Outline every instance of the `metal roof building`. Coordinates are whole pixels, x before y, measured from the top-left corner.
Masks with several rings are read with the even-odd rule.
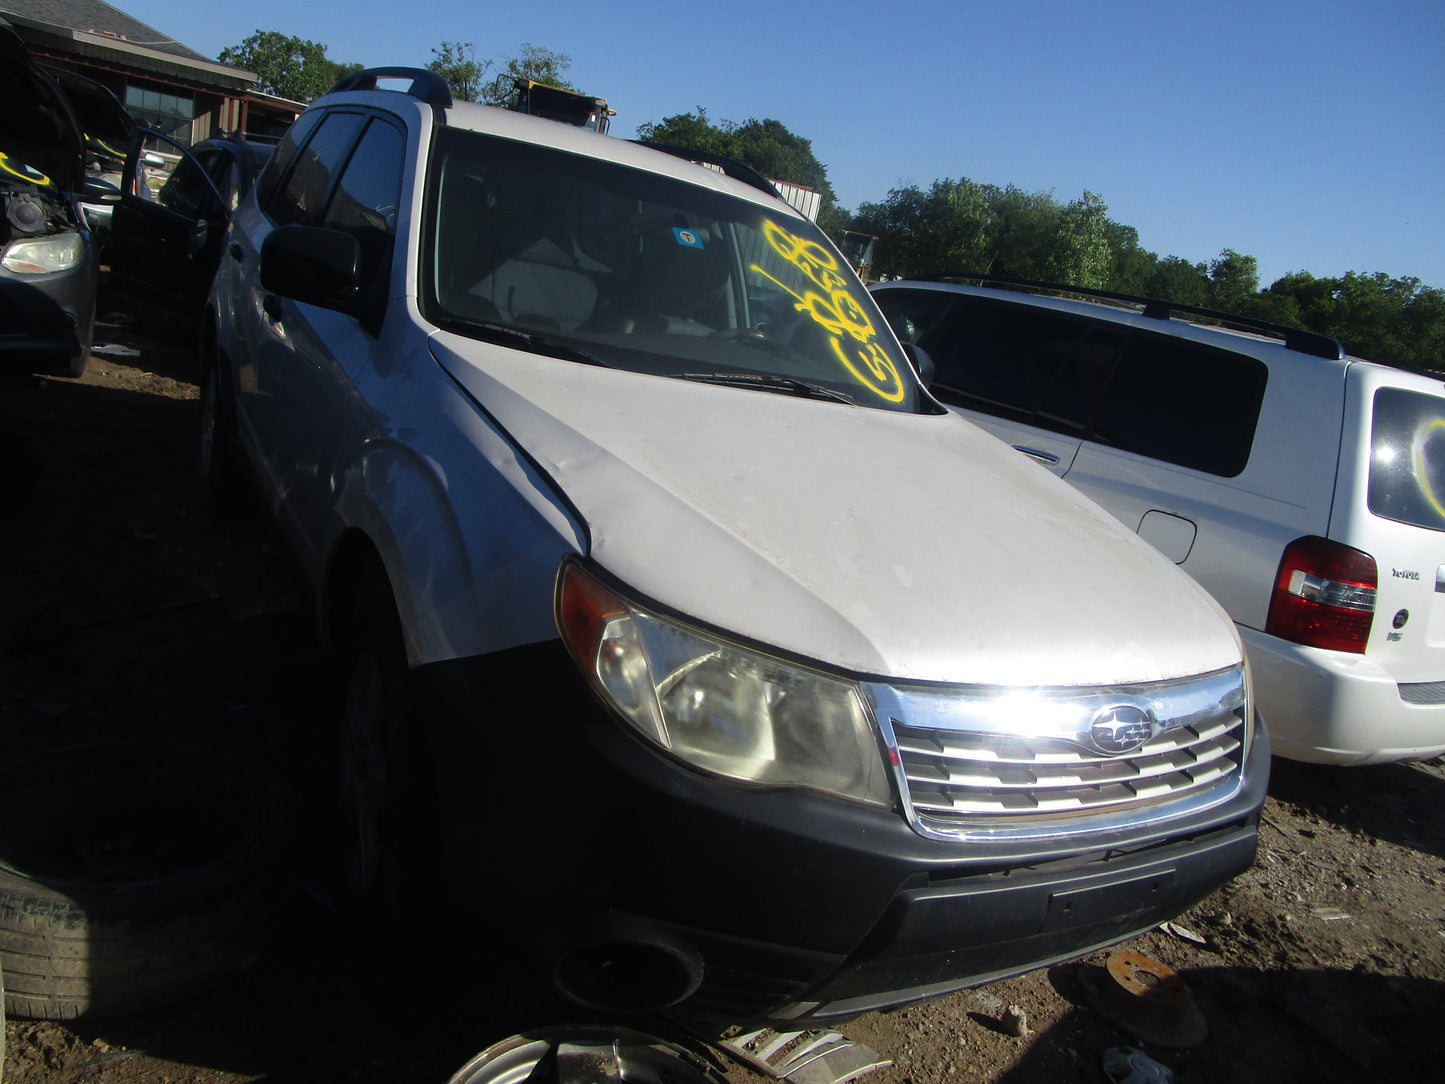
[[[256,74],[212,60],[102,0],[0,0],[0,17],[11,25],[36,59],[75,71],[109,87],[137,120],[189,144],[234,129],[261,135],[290,123],[303,105],[255,91]]]

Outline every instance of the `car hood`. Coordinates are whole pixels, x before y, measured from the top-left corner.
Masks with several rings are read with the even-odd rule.
[[[86,77],[61,69],[42,67],[42,73],[51,77],[58,83],[80,125],[85,143],[96,153],[119,159],[125,158],[136,125],[134,120],[108,88]]]
[[[17,177],[38,182],[31,171],[37,170],[64,190],[72,190],[81,181],[83,165],[83,130],[59,85],[34,64],[26,47],[8,24],[0,20],[0,99],[5,107],[0,113],[0,150],[10,160],[5,163],[7,178]]]
[[[706,625],[856,674],[897,679],[1029,686],[1115,684],[1176,678],[1239,664],[1242,652],[1232,625],[1213,601],[1180,571],[1061,481],[956,415],[911,415],[625,372],[537,356],[440,333],[432,337],[434,356],[556,484],[587,526],[591,557],[641,595]]]

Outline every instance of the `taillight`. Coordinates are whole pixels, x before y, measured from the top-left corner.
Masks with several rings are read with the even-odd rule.
[[[1314,535],[1292,541],[1286,548],[1277,573],[1265,627],[1267,633],[1308,646],[1363,654],[1369,637],[1375,606],[1377,578],[1376,562],[1369,554]]]

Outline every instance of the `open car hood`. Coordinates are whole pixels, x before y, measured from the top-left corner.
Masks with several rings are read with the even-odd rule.
[[[82,127],[58,83],[35,65],[24,43],[9,25],[0,20],[0,103],[0,151],[6,155],[2,175],[8,180],[17,178],[41,185],[47,180],[70,192],[83,177],[84,143]]]
[[[108,88],[86,77],[61,69],[43,66],[42,73],[51,77],[59,84],[75,116],[79,122],[85,143],[92,152],[124,160],[136,123]]]

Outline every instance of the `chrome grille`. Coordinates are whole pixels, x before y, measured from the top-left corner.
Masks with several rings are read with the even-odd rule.
[[[989,714],[987,694],[968,690],[952,705],[946,692],[930,689],[925,696],[891,689],[892,697],[875,695],[875,706],[888,722],[906,794],[906,809],[911,823],[923,834],[951,838],[1068,834],[1101,829],[1105,822],[1164,818],[1227,799],[1240,785],[1248,735],[1248,711],[1241,672],[1234,670],[1192,681],[1114,690],[1056,690],[1035,694],[1049,721],[1041,725],[1037,718],[1015,717],[1010,725],[1000,713]],[[1090,745],[1088,721],[1120,700],[1147,713],[1155,732],[1140,748],[1121,755],[1106,755]]]

